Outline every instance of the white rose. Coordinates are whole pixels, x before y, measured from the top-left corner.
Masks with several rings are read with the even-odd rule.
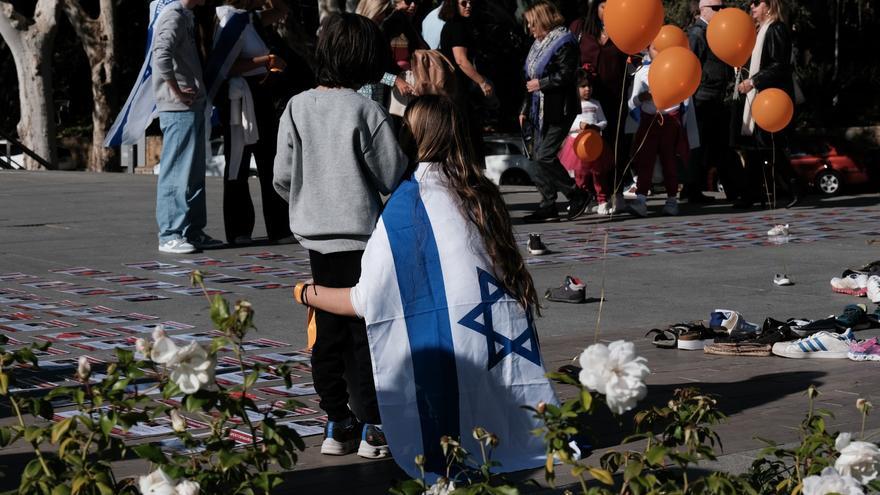
[[[185,431],[187,426],[185,420],[179,413],[177,409],[172,409],[170,412],[170,416],[172,427],[175,432],[181,432]]]
[[[582,370],[579,375],[580,382],[589,390],[605,395],[608,406],[614,413],[621,414],[632,409],[647,393],[647,388],[644,381],[650,371],[646,364],[646,358],[636,356],[634,343],[618,340],[607,346],[603,344],[594,344],[585,349],[579,359]]]
[[[140,492],[144,495],[176,495],[177,491],[175,488],[173,480],[160,468],[146,476],[139,477],[138,482]]]
[[[804,477],[802,495],[825,495],[829,494],[848,495],[864,495],[864,492],[857,480],[850,476],[842,476],[833,468],[827,467],[818,475]]]
[[[179,483],[176,488],[177,490],[177,495],[198,495],[200,490],[200,485],[196,482],[185,480]]]
[[[208,352],[195,341],[191,341],[186,347],[178,350],[172,361],[168,363],[172,368],[170,377],[180,388],[183,393],[190,394],[197,392],[203,385],[207,385],[213,380],[215,364],[214,359],[209,358]]]
[[[452,493],[456,488],[454,482],[443,477],[440,477],[437,482],[427,489],[425,493],[427,495],[448,495]]]
[[[154,342],[167,337],[167,334],[164,328],[164,324],[158,324],[154,329],[152,333],[152,339]]]
[[[167,365],[174,361],[179,351],[178,346],[169,337],[161,337],[155,340],[149,355],[150,358],[154,363]]]
[[[145,358],[150,358],[151,345],[146,339],[142,338],[137,338],[135,342],[135,348],[137,352],[141,354]]]
[[[842,475],[851,476],[861,483],[866,484],[877,478],[880,473],[880,449],[876,444],[862,441],[851,441],[851,433],[840,433],[835,442],[836,449],[840,452],[840,456],[835,463],[835,469]]]
[[[77,376],[79,379],[84,381],[88,379],[91,374],[91,368],[89,360],[86,356],[80,356],[78,359]]]

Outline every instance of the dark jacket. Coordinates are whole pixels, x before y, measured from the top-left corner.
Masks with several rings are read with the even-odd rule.
[[[778,21],[771,24],[767,30],[762,51],[761,64],[757,73],[749,75],[755,87],[759,91],[769,88],[778,88],[784,90],[794,100],[792,56],[792,44],[789,29],[784,23]]]
[[[540,88],[544,95],[543,114],[543,120],[544,124],[563,125],[569,125],[574,116],[581,112],[578,98],[576,82],[576,71],[579,65],[579,54],[578,47],[571,43],[566,43],[559,48],[549,61],[540,80]],[[528,117],[531,103],[531,92],[525,96],[520,113]]]
[[[733,82],[734,72],[732,68],[718,58],[708,46],[706,34],[707,24],[701,19],[699,19],[687,29],[687,34],[690,48],[700,61],[702,69],[702,75],[700,85],[694,96],[694,100],[707,101],[719,101],[723,100],[730,84]]]

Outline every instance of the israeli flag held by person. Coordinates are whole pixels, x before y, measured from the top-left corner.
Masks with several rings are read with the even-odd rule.
[[[356,312],[366,320],[379,407],[388,444],[395,460],[412,478],[422,475],[414,460],[417,455],[425,455],[426,479],[432,484],[439,475],[446,476],[446,464],[440,443],[441,437],[460,438],[463,446],[479,460],[480,447],[471,432],[477,426],[497,435],[499,442],[491,456],[505,472],[537,467],[545,465],[545,447],[542,439],[531,432],[541,425],[524,406],[558,402],[544,371],[533,316],[503,288],[492,268],[493,264],[475,227],[468,221],[443,180],[438,164],[421,163],[411,178],[403,182],[389,200],[364,253],[360,283],[351,291],[351,302]]]
[[[161,14],[166,11],[166,7],[180,0],[153,0],[149,6],[150,18],[147,32],[145,58],[134,85],[125,103],[107,134],[104,143],[104,147],[116,147],[126,144],[136,144],[142,137],[146,129],[158,115],[152,84],[152,55],[153,29]],[[231,18],[219,33],[215,42],[215,47],[206,63],[205,82],[208,90],[207,95],[209,101],[213,98],[226,76],[239,51],[241,34],[249,22],[249,18],[245,13]],[[207,104],[206,111],[210,117],[211,106]]]

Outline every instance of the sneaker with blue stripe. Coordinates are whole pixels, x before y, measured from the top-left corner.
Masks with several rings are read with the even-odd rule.
[[[821,331],[801,339],[788,342],[779,342],[773,345],[772,352],[776,355],[789,358],[814,358],[837,359],[847,358],[850,346],[855,340],[851,328],[840,334],[827,331]]]

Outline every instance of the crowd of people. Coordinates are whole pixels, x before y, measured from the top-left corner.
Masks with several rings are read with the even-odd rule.
[[[479,26],[470,21],[481,0],[444,0],[428,13],[421,0],[360,0],[356,13],[332,14],[321,23],[314,59],[315,87],[291,96],[283,75],[304,65],[289,65],[267,29],[287,14],[280,0],[228,0],[216,9],[212,49],[200,57],[192,9],[206,0],[155,0],[151,5],[152,87],[164,137],[157,197],[160,252],[183,254],[224,244],[205,234],[204,141],[211,105],[217,107],[225,145],[223,216],[226,241],[234,246],[251,244],[256,217],[248,186],[250,157],[256,160],[266,230],[271,243],[299,242],[308,251],[314,280],[297,286],[296,301],[316,309],[317,334],[312,351],[313,382],[329,419],[321,452],[334,455],[355,452],[370,459],[389,455],[381,420],[404,401],[395,385],[373,380],[385,363],[374,362],[387,322],[434,315],[421,331],[437,336],[409,342],[437,370],[462,365],[462,358],[424,348],[443,345],[453,323],[465,324],[468,316],[444,314],[472,303],[469,290],[490,305],[505,297],[511,307],[500,327],[534,329],[532,319],[537,303],[536,291],[513,236],[511,221],[499,192],[480,172],[484,109],[498,107],[496,87],[480,64]],[[591,0],[583,17],[568,20],[551,0],[538,0],[522,12],[523,26],[534,40],[523,57],[518,124],[531,149],[540,204],[523,219],[528,223],[560,220],[559,192],[566,196],[565,218],[578,219],[596,197],[600,216],[625,211],[645,217],[656,162],[660,163],[667,200],[662,213],[677,215],[679,193],[691,203],[710,202],[704,192],[708,167],[717,167],[727,195],[743,208],[765,199],[767,163],[782,177],[796,203],[800,191],[785,155],[785,132],[771,135],[755,127],[748,108],[757,90],[777,86],[793,95],[791,45],[780,0],[752,1],[751,10],[757,29],[757,44],[732,98],[734,73],[707,48],[706,26],[723,6],[721,0],[700,0],[687,38],[704,71],[695,96],[671,108],[654,106],[648,75],[657,52],[653,44],[642,55],[627,57],[604,30],[605,0]],[[444,433],[454,424],[440,395],[417,392],[423,432]],[[573,150],[574,137],[587,128],[603,133],[602,154],[587,162]],[[522,366],[541,365],[540,355],[507,338],[508,366],[519,376]],[[504,440],[523,447],[523,459],[534,446],[524,418]],[[450,252],[474,265],[471,273],[457,273],[455,283],[442,276]],[[418,64],[431,63],[433,81],[417,81]],[[635,199],[627,205],[622,192],[633,172]],[[745,157],[745,168],[729,165],[734,147]],[[358,414],[349,407],[349,393],[357,395]],[[516,394],[517,384],[507,384],[501,394]],[[388,292],[400,294],[403,305],[392,302]],[[425,49],[437,49],[441,55],[425,55]],[[447,63],[451,81],[442,81]],[[499,291],[486,290],[489,278]],[[436,235],[438,221],[448,230]],[[510,418],[528,411],[508,410]],[[546,400],[555,400],[547,384]],[[444,283],[457,289],[443,292]]]

